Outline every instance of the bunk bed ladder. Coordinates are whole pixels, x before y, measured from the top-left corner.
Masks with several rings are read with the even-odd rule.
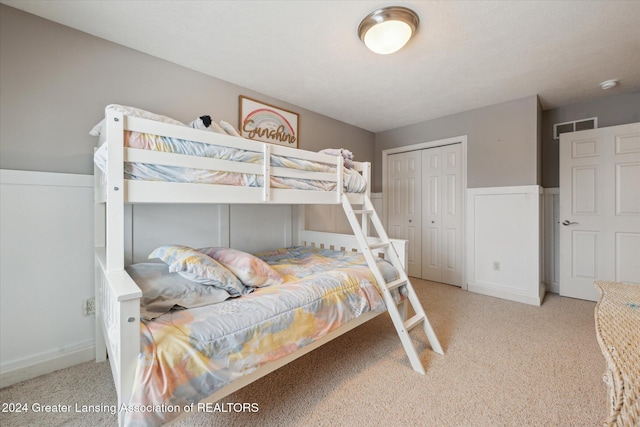
[[[344,210],[367,262],[373,273],[378,283],[391,318],[413,368],[417,372],[425,374],[423,366],[409,334],[410,330],[419,325],[423,326],[431,348],[437,353],[444,354],[438,339],[428,319],[402,264],[385,231],[369,197],[365,194],[362,210],[354,210],[346,195],[342,200]],[[377,256],[371,251],[374,249],[383,249],[386,260],[390,262],[395,267],[399,274],[398,278],[390,282],[386,282],[376,262]],[[391,291],[402,286],[405,287],[409,302],[413,310],[413,316],[408,319],[404,319],[393,299]],[[379,242],[371,243],[363,230],[366,226],[369,218],[379,237]],[[361,215],[362,223],[358,221],[357,215]]]

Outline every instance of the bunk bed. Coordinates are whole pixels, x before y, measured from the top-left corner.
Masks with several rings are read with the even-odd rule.
[[[215,402],[385,311],[389,312],[414,370],[425,373],[408,333],[415,326],[422,325],[432,349],[442,355],[442,349],[404,270],[406,259],[406,241],[388,238],[369,200],[370,164],[350,162],[350,168],[344,168],[344,158],[274,145],[186,126],[169,118],[130,107],[112,105],[105,108],[105,119],[91,131],[101,139],[95,158],[95,206],[96,360],[110,362],[118,398],[119,425],[157,425],[187,414],[195,403]],[[196,249],[174,245],[156,249],[151,257],[160,258],[165,263],[125,265],[125,205],[141,203],[177,204],[342,204],[355,235],[298,230],[295,237],[297,246],[254,255],[237,252],[283,278],[272,286],[243,286],[243,281],[234,282],[240,296],[232,297],[230,288],[208,296],[216,303],[209,305],[176,304],[186,309],[148,315],[143,272],[151,270],[158,276],[182,274],[178,280],[198,281],[214,256],[204,248]],[[228,313],[256,310],[251,304],[264,305],[261,298],[283,300],[276,295],[304,292],[293,278],[300,276],[319,276],[326,273],[337,290],[348,293],[334,299],[349,301],[331,316],[341,321],[312,331],[313,338],[299,337],[278,347],[267,356],[233,367],[219,358],[213,364],[225,368],[212,374],[216,385],[203,381],[201,388],[165,401],[156,388],[170,388],[168,384],[140,380],[159,375],[148,367],[158,365],[155,330],[164,337],[168,326],[182,332],[187,328],[200,337],[209,337],[209,330],[198,330],[192,325],[212,323],[210,312]],[[193,264],[174,262],[184,253],[205,263],[192,270]],[[215,345],[242,347],[246,340],[258,340],[265,329],[258,329],[241,343]],[[191,387],[195,383],[188,369],[176,375]],[[182,355],[168,365],[192,364]],[[369,226],[374,227],[378,237],[370,237]],[[336,291],[324,289],[318,295],[327,295]],[[226,281],[215,275],[216,286]],[[185,341],[199,341],[192,334]],[[294,269],[293,263],[308,270]],[[208,346],[202,353],[212,352]]]

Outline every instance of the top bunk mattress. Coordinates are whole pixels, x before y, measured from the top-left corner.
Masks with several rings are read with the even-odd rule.
[[[132,162],[124,162],[124,179],[136,180],[227,185],[233,186],[264,187],[264,175],[257,174],[146,163]],[[191,156],[245,163],[263,164],[264,153],[237,148],[175,138],[167,136],[124,131],[124,147]],[[337,188],[335,182],[311,179],[276,176],[271,175],[270,186],[274,188],[325,191],[333,191]],[[271,166],[313,172],[336,173],[336,165],[285,156],[271,155]],[[363,193],[367,186],[366,179],[357,171],[351,168],[343,167],[343,191],[353,193]],[[122,112],[126,115],[159,121],[181,126],[185,125],[172,119],[130,107],[111,105],[106,108]],[[106,175],[108,156],[107,141],[103,141],[94,156],[94,163]],[[93,136],[105,137],[104,120],[90,131]]]

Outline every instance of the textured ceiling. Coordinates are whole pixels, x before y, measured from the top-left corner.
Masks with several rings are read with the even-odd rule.
[[[1,0],[5,4],[100,37],[374,132],[382,131],[492,104],[538,94],[543,107],[547,109],[640,89],[640,1],[319,1],[82,1]],[[367,51],[355,32],[361,19],[377,7],[399,5],[413,8],[420,17],[420,27],[414,39],[399,53],[383,56]],[[619,87],[604,92],[597,84],[607,79],[621,79]]]

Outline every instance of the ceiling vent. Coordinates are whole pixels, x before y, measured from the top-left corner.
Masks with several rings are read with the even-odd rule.
[[[553,139],[559,139],[560,134],[570,132],[593,129],[597,128],[597,117],[592,117],[594,118],[590,118],[567,122],[559,123],[553,125]]]

